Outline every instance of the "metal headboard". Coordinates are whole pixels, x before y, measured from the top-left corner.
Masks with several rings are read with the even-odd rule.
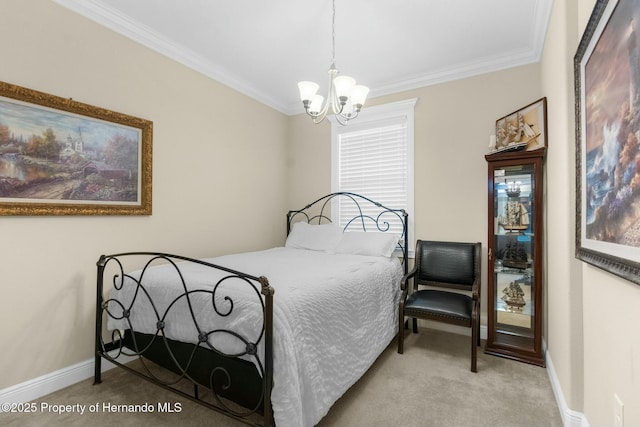
[[[403,209],[397,209],[389,208],[364,196],[348,192],[336,192],[324,196],[298,210],[290,210],[287,214],[287,236],[290,232],[292,224],[298,221],[305,221],[312,224],[332,223],[331,212],[336,203],[349,203],[356,214],[344,224],[343,231],[379,232],[388,232],[393,229],[402,229],[398,248],[402,253],[402,259],[406,275],[408,271],[408,213]]]

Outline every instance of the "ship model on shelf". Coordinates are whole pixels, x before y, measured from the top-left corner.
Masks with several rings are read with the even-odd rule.
[[[502,260],[502,265],[505,267],[520,269],[525,269],[529,266],[528,256],[523,244],[513,241],[508,241],[503,253]]]
[[[501,298],[506,304],[508,308],[513,311],[521,311],[526,304],[524,297],[525,293],[519,284],[515,282],[512,282],[502,290],[503,294]]]
[[[514,182],[512,182],[507,184],[506,192],[508,199],[505,205],[504,215],[498,216],[498,223],[507,231],[513,233],[521,232],[529,228],[529,216],[527,211],[523,204],[519,200],[521,190],[519,184]]]

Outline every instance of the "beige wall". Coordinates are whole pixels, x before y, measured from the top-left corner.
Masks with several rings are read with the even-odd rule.
[[[638,307],[640,303],[640,287],[582,262],[581,266],[584,330],[584,412],[592,426],[614,425],[614,393],[618,395],[624,404],[624,418],[625,426],[640,426],[640,327],[640,311]],[[581,38],[596,0],[577,1],[577,31]]]
[[[640,426],[640,333],[637,326],[640,320],[637,307],[640,302],[640,287],[575,259],[575,128],[573,74],[573,57],[596,0],[570,0],[565,2],[554,2],[553,14],[542,60],[542,78],[543,88],[549,99],[549,113],[550,145],[547,165],[548,185],[548,301],[549,311],[547,344],[556,373],[569,409],[583,413],[590,426],[614,426],[614,393],[624,402],[624,426]]]
[[[95,288],[95,264],[100,254],[132,250],[152,250],[202,256],[270,247],[283,242],[284,230],[287,117],[255,101],[106,29],[48,0],[3,0],[0,5],[0,50],[2,57],[0,80],[150,120],[154,123],[153,148],[153,216],[136,217],[1,217],[0,222],[0,336],[4,345],[0,358],[0,389],[85,361],[92,356]]]
[[[549,141],[546,169],[546,196],[547,206],[546,237],[547,241],[545,263],[547,316],[546,341],[553,368],[561,385],[568,407],[575,411],[583,411],[583,342],[582,319],[582,284],[580,278],[580,262],[575,259],[575,213],[575,160],[573,71],[572,58],[578,42],[575,17],[576,1],[555,2],[541,62],[543,89],[548,99],[548,119]]]

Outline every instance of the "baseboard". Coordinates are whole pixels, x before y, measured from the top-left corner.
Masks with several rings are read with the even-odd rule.
[[[589,423],[586,417],[583,413],[572,410],[568,407],[557,376],[556,375],[553,363],[549,351],[545,351],[546,367],[552,388],[563,422],[563,427],[589,427]]]
[[[62,369],[7,388],[0,390],[0,403],[22,403],[34,400],[94,376],[94,358],[90,359]],[[117,366],[103,359],[101,372],[104,372]],[[123,364],[135,359],[134,358],[121,355],[119,358]]]

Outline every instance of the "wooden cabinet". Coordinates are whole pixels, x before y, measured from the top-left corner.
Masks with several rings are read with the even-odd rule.
[[[542,272],[543,264],[543,163],[546,148],[533,151],[502,152],[485,156],[488,163],[488,334],[485,353],[509,358],[541,366],[545,365],[542,347],[543,293],[544,280]]]

